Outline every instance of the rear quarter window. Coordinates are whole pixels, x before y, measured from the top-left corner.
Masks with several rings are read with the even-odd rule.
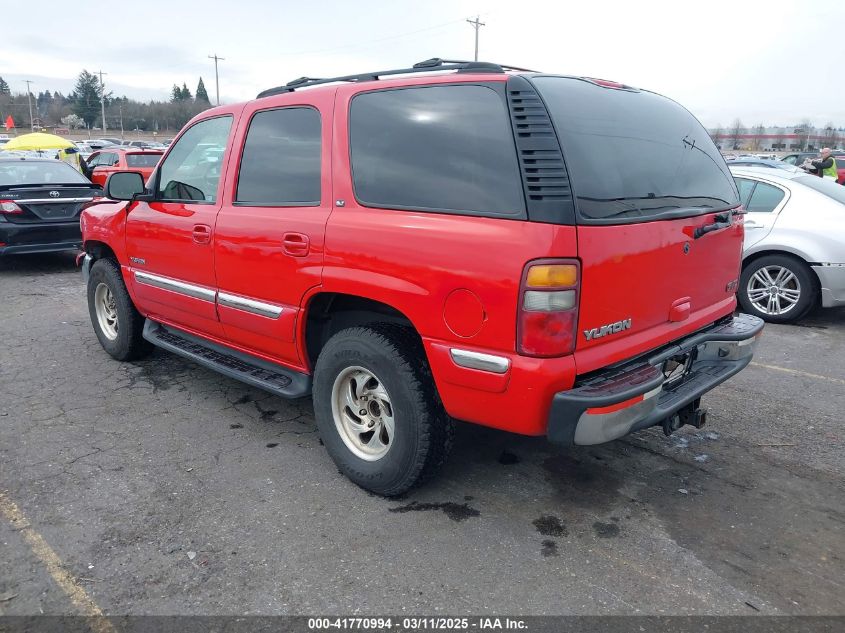
[[[737,191],[724,159],[701,124],[683,107],[667,98],[645,91],[607,88],[582,79],[550,76],[536,76],[531,79],[547,106],[562,147],[576,200],[580,221],[588,223],[610,223],[639,222],[666,217],[679,217],[730,208],[739,204]]]
[[[477,215],[520,219],[526,217],[525,202],[508,111],[503,98],[493,88],[477,85],[451,85],[394,89],[362,93],[353,98],[350,107],[350,149],[354,187],[357,200],[365,206]]]
[[[149,153],[151,154],[127,154],[126,157],[127,167],[155,167],[161,158],[161,154]]]

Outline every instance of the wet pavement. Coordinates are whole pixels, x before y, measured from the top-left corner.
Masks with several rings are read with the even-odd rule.
[[[845,310],[817,311],[795,326],[768,326],[753,365],[704,399],[711,415],[704,430],[687,428],[668,438],[655,428],[604,446],[561,451],[538,438],[525,438],[469,425],[459,425],[456,449],[440,478],[401,499],[387,500],[365,493],[340,476],[317,439],[310,400],[286,402],[158,350],[141,362],[118,364],[101,350],[89,322],[82,281],[70,255],[0,258],[0,493],[26,518],[16,522],[0,514],[0,614],[75,613],[79,610],[20,529],[22,520],[48,544],[58,563],[106,614],[320,614],[324,613],[529,614],[843,614],[845,610],[845,485]]]

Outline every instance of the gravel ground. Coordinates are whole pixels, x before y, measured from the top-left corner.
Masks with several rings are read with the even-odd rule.
[[[70,255],[0,259],[0,492],[26,519],[11,520],[0,512],[0,614],[74,614],[80,606],[55,580],[56,568],[68,574],[106,614],[439,614],[845,614],[845,488],[842,475],[845,434],[845,310],[818,311],[796,326],[768,326],[753,366],[705,398],[711,418],[704,430],[685,429],[669,438],[653,429],[601,447],[560,450],[540,439],[526,438],[461,424],[456,447],[445,472],[434,482],[397,501],[365,494],[338,474],[317,438],[310,400],[286,402],[159,351],[141,362],[120,364],[103,353],[90,326],[82,281]],[[53,568],[30,542],[33,532],[41,536],[55,556]]]

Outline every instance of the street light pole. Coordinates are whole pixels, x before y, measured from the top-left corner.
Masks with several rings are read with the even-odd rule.
[[[99,73],[101,93],[101,105],[102,127],[102,131],[104,136],[107,128],[106,124],[105,109],[105,92],[103,80],[103,75],[109,73],[105,73],[100,69]]]
[[[209,55],[208,58],[214,60],[215,70],[216,99],[216,105],[219,106],[220,105],[219,86],[218,61],[225,61],[225,58],[218,57],[216,53],[213,55]]]
[[[27,94],[29,106],[29,110],[30,124],[31,132],[34,131],[31,96],[30,85],[35,82],[28,80],[24,80],[27,85]]]

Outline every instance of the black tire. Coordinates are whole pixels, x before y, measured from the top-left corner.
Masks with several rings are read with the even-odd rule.
[[[738,293],[738,300],[744,311],[773,323],[787,323],[797,321],[816,305],[818,290],[815,276],[807,264],[798,258],[787,255],[767,255],[753,260],[744,266],[740,279]],[[774,267],[785,269],[792,273],[797,281],[797,287],[800,292],[798,299],[790,309],[782,314],[772,314],[767,312],[754,303],[749,296],[749,284],[756,273],[764,269],[770,270]]]
[[[434,385],[420,340],[413,330],[393,324],[376,324],[365,327],[348,328],[334,335],[321,351],[314,372],[313,397],[315,416],[322,441],[340,471],[360,487],[383,496],[398,496],[433,476],[445,462],[452,445],[454,428],[453,422],[445,412]],[[385,455],[373,462],[358,456],[347,446],[335,421],[332,405],[334,382],[342,379],[343,372],[359,366],[377,377],[388,392],[395,426],[394,436]]]
[[[134,360],[143,357],[151,351],[152,345],[142,338],[144,318],[136,309],[127,290],[122,277],[119,265],[113,259],[98,259],[91,268],[87,286],[87,296],[89,313],[93,327],[99,341],[106,352],[118,361]],[[117,318],[116,337],[110,338],[101,325],[95,305],[95,296],[100,285],[105,285],[111,293]]]

